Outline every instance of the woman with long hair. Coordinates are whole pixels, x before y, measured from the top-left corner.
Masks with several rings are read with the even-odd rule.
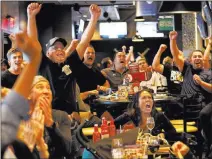
[[[140,127],[143,131],[147,131],[148,130],[147,125],[147,118],[149,117],[153,117],[155,122],[155,126],[152,131],[153,135],[157,135],[163,132],[161,131],[164,130],[165,137],[169,137],[166,135],[176,133],[176,131],[172,124],[171,124],[169,120],[164,113],[159,112],[155,109],[153,95],[149,89],[145,88],[143,90],[136,93],[134,97],[132,104],[131,102],[128,108],[128,111],[121,115],[115,119],[115,123],[116,127],[120,127],[118,126],[123,125],[126,123],[130,121],[132,121],[136,127]]]

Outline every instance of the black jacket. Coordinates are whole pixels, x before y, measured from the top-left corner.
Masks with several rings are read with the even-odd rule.
[[[152,131],[153,135],[156,135],[163,132],[165,135],[166,139],[171,140],[172,138],[171,136],[174,134],[176,134],[176,130],[175,129],[169,120],[164,113],[157,112],[156,109],[153,114],[152,112],[152,115],[155,121],[155,126],[153,130]],[[139,121],[140,121],[136,115],[131,115],[130,113],[126,112],[125,113],[121,115],[115,119],[115,124],[117,128],[121,125],[123,125],[128,122],[131,121],[137,126],[139,126]],[[162,131],[163,129],[164,131],[164,132]]]

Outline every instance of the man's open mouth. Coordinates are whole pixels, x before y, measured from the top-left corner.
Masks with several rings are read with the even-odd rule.
[[[92,61],[93,59],[94,58],[90,57],[87,59]]]

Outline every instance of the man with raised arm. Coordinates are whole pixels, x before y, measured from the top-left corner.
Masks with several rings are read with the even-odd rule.
[[[45,77],[49,80],[53,95],[53,100],[52,104],[54,109],[59,109],[65,111],[69,114],[75,111],[79,111],[76,102],[76,97],[75,93],[76,87],[76,73],[78,70],[79,66],[83,64],[82,61],[85,51],[93,35],[95,30],[96,24],[101,13],[101,9],[96,5],[92,4],[89,9],[91,15],[91,19],[81,38],[80,42],[74,41],[69,45],[67,49],[64,49],[67,43],[65,39],[57,37],[50,39],[46,46],[47,47],[46,51],[46,55],[43,55],[41,66],[39,70],[39,74]],[[30,33],[34,33],[36,32],[31,30],[37,30],[36,26],[36,22],[35,18],[28,18],[28,25],[29,23],[28,32]],[[28,17],[36,15],[39,11],[41,6],[39,4],[35,3],[33,7],[34,12],[28,12]]]
[[[29,62],[22,71],[20,75],[16,81],[13,87],[11,92],[6,96],[2,104],[1,109],[1,150],[2,150],[9,144],[13,142],[16,138],[16,133],[19,126],[21,120],[26,118],[27,113],[29,110],[28,96],[29,96],[32,83],[34,77],[37,73],[38,68],[41,60],[41,48],[40,43],[36,40],[38,39],[31,38],[25,33],[27,32],[23,32],[21,33],[15,34],[16,44],[17,42],[17,48],[24,52],[28,55],[29,59]]]
[[[203,53],[199,50],[195,50],[191,53],[190,57],[189,62],[185,60],[184,59],[177,46],[176,40],[177,36],[177,32],[176,31],[172,31],[169,35],[171,52],[173,56],[175,62],[178,67],[178,69],[182,72],[183,78],[183,84],[181,92],[182,95],[190,95],[195,94],[199,92],[201,97],[207,105],[203,108],[200,114],[201,125],[205,134],[205,136],[206,140],[207,138],[209,151],[210,151],[211,146],[212,142],[211,132],[212,134],[212,125],[211,121],[212,107],[211,97],[212,89],[212,75],[210,70],[204,70],[204,68]]]
[[[202,94],[206,99],[205,98],[206,103],[209,103],[211,99],[210,99],[212,91],[212,78],[211,71],[208,71],[204,70],[203,65],[203,53],[199,50],[195,50],[191,53],[190,57],[189,62],[187,61],[183,58],[181,53],[177,46],[176,40],[177,36],[177,32],[176,31],[172,31],[169,35],[170,39],[170,47],[173,58],[180,72],[182,72],[183,78],[184,76],[183,84],[181,92],[182,95],[190,94],[195,94],[198,92]],[[201,82],[198,81],[201,79]]]
[[[180,82],[181,80],[176,78],[180,78],[180,74],[181,74],[178,69],[173,63],[173,60],[169,57],[164,58],[163,63],[163,64],[160,63],[161,59],[161,56],[163,52],[167,49],[167,46],[165,44],[161,44],[160,47],[153,60],[152,67],[154,71],[158,72],[164,76],[166,77],[167,81],[167,85],[169,93],[178,94],[180,94],[181,89],[181,85],[178,82]],[[176,84],[175,81],[177,81],[177,82]]]
[[[123,84],[123,80],[128,71],[127,67],[126,66],[126,54],[123,52],[116,52],[114,56],[113,67],[109,68],[104,68],[106,69],[101,70],[102,73],[106,78],[109,82],[110,85],[112,89],[117,90],[118,90],[118,85],[122,85]]]

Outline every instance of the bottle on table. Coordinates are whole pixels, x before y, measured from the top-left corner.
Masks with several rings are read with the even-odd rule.
[[[114,124],[114,120],[112,120],[110,121],[109,132],[109,136],[112,137],[116,135],[116,128]]]
[[[93,137],[92,138],[94,143],[100,140],[101,139],[101,135],[99,131],[98,130],[98,124],[95,124],[94,127]]]
[[[109,128],[107,124],[107,120],[103,117],[102,119],[101,132],[101,137],[102,139],[107,138],[109,138]]]

